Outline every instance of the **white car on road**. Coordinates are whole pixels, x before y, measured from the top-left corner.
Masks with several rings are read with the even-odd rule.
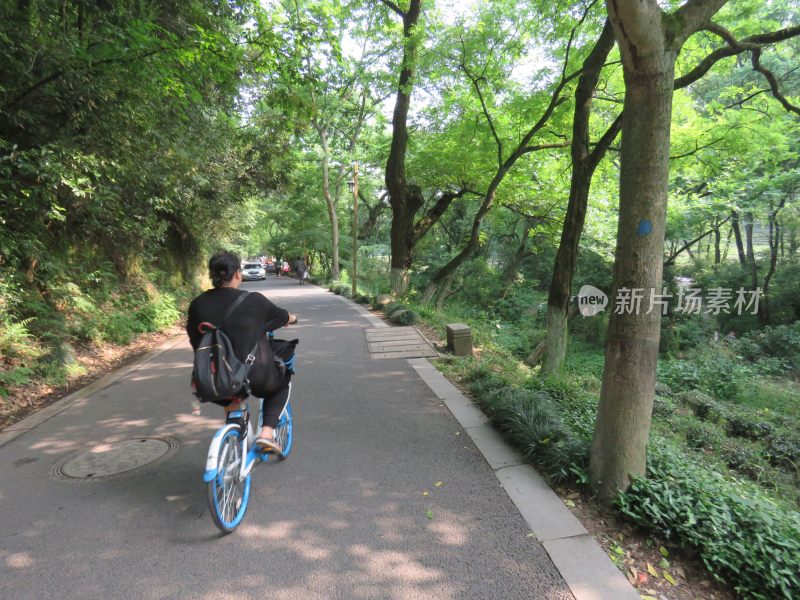
[[[247,262],[242,264],[241,270],[242,274],[242,278],[244,281],[257,280],[266,280],[266,269],[258,262]]]

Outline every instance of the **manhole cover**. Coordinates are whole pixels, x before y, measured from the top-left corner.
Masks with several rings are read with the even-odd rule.
[[[177,449],[177,441],[170,438],[149,438],[143,437],[123,441],[101,444],[86,452],[76,456],[56,465],[54,475],[59,478],[68,479],[95,480],[112,477],[138,469],[170,455]]]

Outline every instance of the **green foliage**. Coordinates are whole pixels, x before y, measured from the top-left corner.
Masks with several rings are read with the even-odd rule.
[[[397,302],[392,302],[382,307],[382,311],[386,316],[391,317],[393,313],[403,310],[408,310],[408,308],[405,304]]]
[[[335,283],[330,287],[330,291],[335,294],[338,295],[349,297],[353,288],[349,285],[339,283]]]
[[[635,479],[628,492],[619,495],[618,504],[623,514],[641,526],[698,551],[702,560],[716,578],[730,583],[743,596],[758,599],[794,598],[800,591],[800,574],[796,567],[800,562],[800,518],[797,514],[783,510],[763,495],[743,484],[728,480],[721,476],[691,463],[675,452],[660,447],[651,450],[647,479]]]
[[[740,339],[736,341],[734,348],[741,356],[754,364],[758,371],[766,375],[779,375],[787,373],[800,374],[800,320],[790,325],[767,326],[760,330],[748,332]]]
[[[0,371],[0,398],[8,396],[9,388],[14,387],[20,387],[29,383],[34,372],[33,369],[25,367],[17,367],[6,371]]]
[[[684,404],[691,408],[696,417],[703,420],[714,422],[719,422],[722,415],[722,409],[714,399],[707,395],[697,390],[693,390],[679,393],[674,396],[675,400]]]
[[[584,482],[583,476],[588,466],[588,443],[585,438],[577,437],[559,416],[559,409],[553,398],[544,390],[529,390],[509,385],[486,368],[480,366],[467,373],[466,378],[477,402],[492,421],[510,440],[532,464],[536,465],[544,475],[556,482]]]
[[[689,425],[685,431],[686,444],[690,448],[697,450],[713,450],[719,448],[723,437],[720,431],[712,425],[707,423],[698,422]]]
[[[658,378],[676,391],[685,391],[700,390],[716,398],[732,401],[755,374],[753,369],[737,360],[722,343],[698,351],[689,359],[679,359],[667,361],[660,361],[658,368]]]
[[[727,434],[731,437],[738,437],[753,440],[758,440],[766,438],[774,432],[774,427],[771,423],[755,418],[751,414],[733,412],[726,415],[726,422]]]
[[[660,346],[661,353],[672,355],[704,345],[714,338],[718,325],[715,320],[707,315],[696,315],[681,313],[673,313],[662,319]]]
[[[800,437],[796,432],[793,434],[780,432],[769,436],[766,452],[768,462],[774,466],[780,467],[800,477]]]
[[[0,354],[3,358],[3,362],[16,362],[26,360],[34,359],[38,356],[40,352],[33,338],[28,329],[33,319],[30,318],[19,322],[8,322],[0,321]]]
[[[728,468],[753,478],[758,477],[764,469],[760,466],[762,461],[761,452],[751,444],[739,439],[728,439],[723,442],[720,451],[720,456]]]
[[[414,325],[420,321],[420,315],[416,312],[412,310],[402,309],[397,309],[390,314],[389,318],[392,323],[396,325],[405,326]]]

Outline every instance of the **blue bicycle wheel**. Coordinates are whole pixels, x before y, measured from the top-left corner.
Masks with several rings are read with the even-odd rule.
[[[207,483],[208,504],[213,519],[217,527],[224,533],[231,533],[240,523],[246,512],[249,498],[251,478],[249,474],[243,480],[240,476],[241,466],[244,459],[242,452],[243,447],[240,432],[236,427],[226,432],[218,444],[218,468],[215,477]]]
[[[277,425],[275,429],[275,438],[283,449],[282,453],[278,455],[279,460],[285,459],[289,454],[291,450],[293,438],[292,412],[291,405],[291,401],[288,401],[285,408],[281,414]]]

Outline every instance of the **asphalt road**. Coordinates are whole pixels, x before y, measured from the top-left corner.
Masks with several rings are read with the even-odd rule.
[[[364,339],[365,318],[323,289],[271,277],[265,282],[245,283],[244,288],[264,292],[276,303],[300,315],[301,323],[285,333],[298,338],[298,374],[294,380],[295,446],[285,462],[264,465],[255,470],[249,511],[237,533],[221,537],[208,515],[202,473],[209,440],[221,421],[221,408],[205,404],[202,417],[191,417],[188,383],[192,354],[186,339],[146,364],[0,449],[0,599],[126,598],[271,599],[333,598],[442,599],[480,598],[571,599],[572,595],[540,544],[528,535],[526,524],[471,441],[404,359],[370,360]],[[171,438],[179,443],[173,455],[134,472],[104,480],[65,480],[52,474],[57,463],[98,446],[145,436]]]

